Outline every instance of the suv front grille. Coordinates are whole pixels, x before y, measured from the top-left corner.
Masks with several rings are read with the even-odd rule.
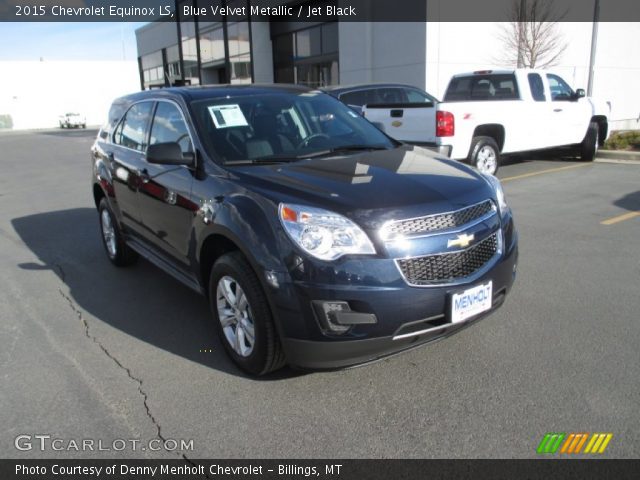
[[[473,221],[485,215],[494,210],[493,202],[490,199],[485,201],[456,211],[397,221],[389,224],[385,228],[387,236],[400,235],[412,235],[437,231],[461,226]]]
[[[497,231],[477,244],[462,251],[395,260],[407,282],[412,285],[424,285],[454,281],[471,276],[487,264],[498,251],[498,236],[501,231]]]

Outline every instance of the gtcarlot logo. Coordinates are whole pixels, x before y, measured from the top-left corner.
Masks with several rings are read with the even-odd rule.
[[[43,452],[52,451],[62,451],[66,452],[73,451],[79,452],[102,451],[133,451],[168,451],[172,452],[193,451],[194,445],[193,439],[153,439],[146,441],[138,439],[116,439],[108,441],[103,439],[79,439],[57,438],[47,434],[23,434],[17,436],[14,441],[15,448],[20,451],[30,451],[35,450]]]

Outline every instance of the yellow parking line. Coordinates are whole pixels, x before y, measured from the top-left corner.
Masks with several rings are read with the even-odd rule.
[[[582,164],[565,166],[563,167],[553,168],[514,176],[510,177],[502,178],[499,180],[502,182],[519,179],[526,178],[543,174],[573,169],[587,166],[592,165],[589,163],[584,163]]]
[[[625,214],[624,214],[599,222],[603,225],[611,225],[640,216],[640,211],[633,211]]]

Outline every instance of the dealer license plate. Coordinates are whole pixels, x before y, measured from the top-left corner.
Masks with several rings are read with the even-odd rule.
[[[492,305],[492,283],[490,280],[488,283],[475,286],[464,291],[452,295],[451,306],[451,323],[458,323],[478,314],[490,309]]]

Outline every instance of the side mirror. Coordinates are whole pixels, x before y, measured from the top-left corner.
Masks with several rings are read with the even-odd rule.
[[[184,155],[178,142],[169,142],[150,145],[147,150],[146,157],[148,163],[166,165],[184,165],[189,166],[193,164],[194,159],[194,155],[190,153]]]
[[[576,99],[583,98],[586,96],[585,90],[583,89],[577,89],[575,93],[575,97]]]

